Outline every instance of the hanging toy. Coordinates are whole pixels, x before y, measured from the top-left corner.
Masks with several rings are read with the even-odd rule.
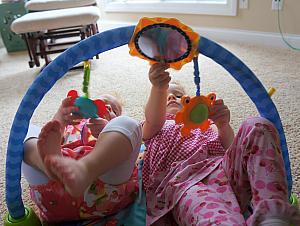
[[[182,123],[183,127],[180,133],[184,136],[188,136],[191,129],[199,128],[204,132],[209,126],[208,118],[209,114],[209,107],[213,106],[216,96],[214,93],[209,94],[206,96],[200,96],[200,80],[198,62],[198,48],[201,37],[191,29],[191,28],[174,18],[151,18],[145,17],[140,20],[128,45],[132,56],[137,56],[148,61],[152,64],[160,62],[164,62],[168,64],[170,68],[180,70],[184,64],[188,63],[193,60],[194,64],[194,82],[196,86],[196,96],[192,97],[185,96],[181,100],[183,107],[184,108],[175,115],[175,121],[177,124]]]
[[[216,98],[216,93],[210,93],[206,96],[200,94],[200,75],[198,63],[198,58],[197,56],[193,58],[194,66],[194,82],[196,86],[196,96],[191,97],[187,96],[183,96],[181,99],[181,103],[183,107],[176,115],[175,118],[176,125],[181,123],[184,125],[181,129],[181,133],[183,136],[187,136],[190,134],[190,130],[200,128],[202,132],[206,131],[209,128],[210,124],[208,120],[209,114],[209,108],[213,106],[215,102]]]
[[[208,119],[209,113],[209,108],[213,106],[215,102],[216,98],[216,94],[214,93],[210,93],[206,96],[203,96],[203,95],[191,97],[187,96],[183,96],[181,99],[181,103],[184,107],[178,112],[177,113],[175,117],[175,121],[177,124],[182,123],[183,123],[183,127],[181,129],[181,133],[183,136],[187,136],[190,134],[190,130],[193,129],[199,128],[203,131],[207,130],[209,127],[209,123]]]
[[[88,89],[90,77],[90,62],[88,61],[84,61],[84,77],[83,86],[82,90],[84,94],[83,96],[79,96],[77,91],[75,90],[70,90],[67,95],[67,97],[71,97],[71,104],[78,107],[79,111],[73,114],[78,114],[84,118],[95,118],[102,117],[102,118],[107,114],[107,110],[104,102],[103,101],[98,99],[94,100],[89,99],[89,94]]]
[[[186,25],[174,18],[168,18],[156,17],[152,18],[146,17],[142,17],[136,26],[133,34],[128,44],[129,52],[132,56],[136,56],[147,61],[151,64],[162,62],[167,63],[169,67],[177,70],[181,69],[183,65],[191,61],[198,51],[199,35]]]

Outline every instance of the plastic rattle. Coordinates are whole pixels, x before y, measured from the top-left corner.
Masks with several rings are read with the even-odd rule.
[[[98,99],[94,100],[89,99],[89,94],[88,89],[90,77],[90,62],[88,61],[84,61],[84,75],[83,86],[82,90],[84,94],[83,96],[79,96],[77,91],[75,90],[70,90],[67,95],[67,96],[72,98],[71,104],[78,107],[79,111],[73,114],[78,114],[85,118],[96,118],[101,117],[103,118],[107,113],[107,109],[104,102],[103,101]]]
[[[95,118],[102,117],[102,118],[106,115],[107,111],[105,104],[102,100],[99,99],[93,100],[90,99],[85,96],[78,96],[78,94],[76,90],[70,90],[67,95],[67,96],[72,98],[72,105],[77,106],[79,109],[80,110],[74,114],[78,114],[85,118]]]
[[[183,106],[183,108],[178,112],[177,113],[175,117],[175,121],[178,125],[178,123],[183,123],[183,127],[181,129],[181,133],[183,136],[187,136],[190,134],[190,130],[193,129],[199,128],[203,131],[207,130],[209,127],[209,123],[208,119],[209,113],[209,107],[211,107],[214,105],[216,98],[216,94],[214,93],[210,93],[206,96],[202,96],[204,95],[190,97],[188,96],[184,96],[181,98],[181,102]]]

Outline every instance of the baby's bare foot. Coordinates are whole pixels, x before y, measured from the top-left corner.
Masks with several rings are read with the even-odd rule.
[[[87,168],[83,165],[82,161],[66,157],[60,156],[47,156],[45,160],[45,164],[48,170],[51,171],[51,174],[54,174],[57,179],[63,184],[65,188],[71,196],[76,197],[82,196],[87,188],[92,182],[88,174]]]
[[[61,151],[61,136],[60,123],[57,121],[50,121],[42,128],[41,133],[40,133],[38,138],[37,145],[42,161],[45,162],[45,158],[48,156],[62,156]],[[46,166],[45,172],[48,176],[53,177],[49,171]]]

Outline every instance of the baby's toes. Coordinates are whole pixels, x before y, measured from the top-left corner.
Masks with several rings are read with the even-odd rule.
[[[59,157],[53,156],[54,155],[49,155],[45,157],[45,163],[48,167],[49,168],[53,171],[55,171],[57,173],[61,172],[64,168],[60,161]]]

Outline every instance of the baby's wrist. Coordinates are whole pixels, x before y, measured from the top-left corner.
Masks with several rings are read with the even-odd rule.
[[[219,131],[221,132],[225,132],[229,130],[230,128],[231,130],[231,127],[229,123],[225,123],[227,124],[216,125]]]
[[[155,91],[160,92],[166,92],[168,90],[168,86],[153,85],[153,89],[155,89]]]

